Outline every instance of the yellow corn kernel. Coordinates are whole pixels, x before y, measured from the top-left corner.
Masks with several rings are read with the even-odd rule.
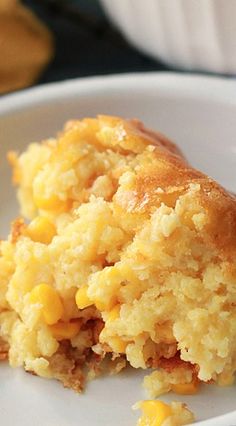
[[[112,308],[110,312],[109,312],[107,320],[109,321],[113,321],[118,318],[119,318],[120,308],[120,304],[116,304],[118,305],[115,305],[113,309]]]
[[[104,303],[100,301],[96,301],[95,304],[96,308],[100,311],[106,311],[107,309],[107,305]]]
[[[59,199],[56,195],[52,195],[48,198],[41,196],[37,194],[34,194],[34,201],[38,209],[48,210],[52,211],[63,212],[68,211],[71,203],[70,200],[63,200]]]
[[[111,311],[115,305],[117,303],[112,299],[108,301],[95,300],[94,303],[96,307],[99,311]]]
[[[161,426],[166,419],[172,415],[172,411],[171,406],[161,401],[155,400],[147,400],[139,403],[138,406],[143,412],[143,416],[139,419],[138,426]]]
[[[183,384],[172,384],[171,386],[171,390],[176,393],[178,394],[185,395],[190,395],[194,394],[198,392],[198,386],[199,384],[197,380],[193,380],[192,382]]]
[[[50,325],[57,323],[61,318],[63,314],[64,310],[62,302],[58,293],[54,288],[47,284],[41,283],[33,288],[30,294],[30,302],[34,304],[41,304],[42,314],[46,323]]]
[[[80,309],[83,309],[87,307],[92,305],[93,303],[90,298],[89,298],[87,294],[88,286],[84,286],[77,290],[75,298],[77,307]]]
[[[78,333],[81,327],[82,321],[80,320],[75,320],[77,321],[69,322],[65,322],[59,321],[59,322],[55,324],[50,326],[50,329],[54,338],[59,341],[66,339],[70,339],[76,336]]]
[[[99,337],[99,342],[107,344],[109,346],[110,350],[108,348],[107,352],[113,352],[111,351],[118,353],[125,353],[126,349],[127,346],[129,342],[127,342],[123,341],[121,337],[117,336],[110,336],[107,334],[107,330],[105,326],[101,331]]]
[[[33,219],[27,228],[26,232],[29,237],[34,241],[36,242],[40,242],[45,244],[49,244],[56,233],[56,229],[54,225],[50,220],[45,217],[41,216],[38,216],[34,219]]]
[[[119,336],[115,336],[113,337],[109,337],[107,340],[107,342],[111,348],[113,352],[118,353],[125,353],[128,342],[123,341]]]

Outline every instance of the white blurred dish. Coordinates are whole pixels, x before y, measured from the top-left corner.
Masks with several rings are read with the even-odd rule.
[[[121,0],[117,1],[111,0],[101,0],[107,14],[115,24],[125,35],[130,42],[144,52],[157,59],[161,59],[171,66],[191,70],[200,70],[221,73],[236,74],[236,0]]]
[[[5,159],[6,152],[10,149],[22,150],[31,141],[51,136],[60,129],[67,119],[106,113],[139,118],[149,126],[160,130],[175,140],[193,165],[208,173],[229,189],[236,192],[236,146],[235,142],[236,128],[236,87],[234,81],[194,76],[182,76],[175,74],[134,74],[77,80],[47,85],[0,98],[0,159],[1,185],[0,236],[7,235],[10,220],[16,216],[18,211],[10,181],[10,171]],[[132,413],[131,406],[135,401],[145,398],[141,385],[143,376],[147,373],[133,370],[119,375],[96,380],[88,385],[84,395],[79,396],[72,391],[65,389],[57,382],[38,378],[25,373],[21,369],[13,370],[2,362],[0,366],[1,388],[0,417],[3,426],[75,426],[79,424],[85,426],[134,426],[138,413]],[[171,394],[162,398],[168,401],[175,399],[185,401],[195,413],[198,421],[197,426],[223,426],[236,425],[236,414],[235,407],[236,387],[218,388],[214,386],[204,386],[199,394],[192,396],[179,396]]]

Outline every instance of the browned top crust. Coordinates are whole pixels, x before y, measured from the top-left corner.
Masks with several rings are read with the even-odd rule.
[[[230,193],[208,176],[190,166],[179,149],[168,139],[160,133],[151,131],[145,128],[143,124],[137,120],[131,120],[127,123],[132,126],[132,132],[136,131],[140,138],[148,141],[155,146],[152,156],[152,162],[141,167],[139,172],[136,176],[133,187],[129,192],[129,197],[125,197],[121,202],[122,206],[130,211],[143,212],[151,212],[163,202],[171,207],[175,205],[176,200],[182,195],[188,191],[190,184],[200,185],[199,191],[194,193],[195,203],[203,207],[207,214],[208,218],[208,222],[204,229],[204,234],[206,242],[219,250],[222,257],[232,261],[236,258],[236,199],[234,195]]]

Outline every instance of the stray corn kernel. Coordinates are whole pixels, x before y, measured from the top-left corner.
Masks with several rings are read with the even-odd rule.
[[[38,216],[34,219],[33,219],[27,228],[26,232],[29,237],[34,241],[36,242],[40,242],[45,244],[49,244],[56,233],[56,229],[54,225],[50,220],[45,217],[41,216]]]
[[[120,304],[116,304],[118,305],[115,305],[113,309],[109,312],[108,317],[108,321],[113,321],[118,318],[119,318],[120,308]]]
[[[198,386],[199,384],[197,380],[193,380],[192,382],[183,384],[172,384],[171,386],[171,390],[176,393],[178,394],[185,395],[190,395],[194,394],[198,392]]]
[[[146,401],[141,401],[133,407],[135,408],[139,408],[141,409],[143,413],[141,417],[138,422],[138,426],[161,426],[166,419],[172,415],[172,411],[171,406],[161,401],[155,400],[144,400]]]
[[[34,304],[38,304],[42,305],[42,314],[46,323],[50,325],[57,323],[61,318],[63,314],[64,310],[62,302],[58,293],[54,288],[47,284],[41,283],[33,288],[30,294],[30,302]]]
[[[81,320],[75,320],[77,321],[69,322],[65,322],[59,321],[59,322],[55,324],[50,326],[50,329],[54,338],[59,341],[66,339],[71,339],[77,335],[80,330],[82,322]]]
[[[83,309],[87,307],[92,305],[93,303],[90,298],[89,298],[87,294],[88,286],[84,286],[77,290],[75,298],[77,307],[80,309]]]

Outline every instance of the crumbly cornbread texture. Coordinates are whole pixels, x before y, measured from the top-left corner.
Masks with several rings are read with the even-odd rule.
[[[22,214],[32,220],[28,226],[20,219],[14,223],[8,241],[1,241],[0,274],[0,332],[3,357],[9,345],[9,361],[11,366],[20,366],[41,376],[54,377],[78,391],[83,387],[85,365],[91,377],[99,373],[103,359],[108,358],[112,370],[117,373],[128,362],[135,368],[152,368],[156,370],[144,382],[153,397],[169,390],[189,389],[200,381],[232,384],[236,362],[236,199],[208,177],[190,167],[175,146],[163,136],[147,130],[137,120],[127,121],[114,117],[100,116],[95,119],[69,122],[57,138],[31,144],[23,154],[8,153],[14,170],[14,181],[17,185]]]

